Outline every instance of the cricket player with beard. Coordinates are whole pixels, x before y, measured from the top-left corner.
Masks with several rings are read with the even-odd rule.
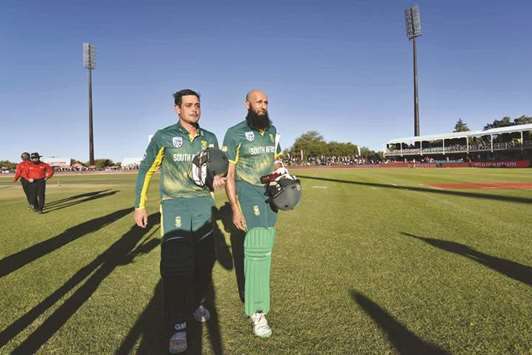
[[[268,97],[262,90],[252,90],[246,96],[245,102],[248,112],[245,120],[228,129],[225,135],[222,150],[226,153],[229,160],[229,166],[226,185],[226,192],[231,206],[233,223],[240,230],[245,232],[244,249],[244,273],[245,277],[244,296],[245,314],[250,317],[255,335],[261,337],[269,337],[272,333],[265,316],[270,309],[270,281],[271,255],[276,233],[275,228],[277,213],[267,201],[266,186],[261,182],[260,178],[271,173],[282,165],[279,159],[281,155],[281,149],[278,143],[278,135],[268,116]]]

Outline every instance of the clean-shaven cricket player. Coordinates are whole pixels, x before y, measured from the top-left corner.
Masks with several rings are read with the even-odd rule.
[[[135,208],[135,223],[144,229],[147,225],[148,217],[146,206],[150,180],[160,166],[161,222],[161,232],[162,236],[160,269],[163,287],[164,307],[166,325],[173,334],[169,341],[169,350],[172,354],[183,352],[187,349],[187,321],[193,317],[202,323],[209,319],[210,313],[202,304],[210,281],[215,258],[214,249],[212,211],[214,201],[209,188],[196,185],[192,178],[192,162],[195,155],[210,147],[218,148],[217,136],[197,125],[201,115],[200,99],[199,94],[192,90],[186,89],[174,93],[175,110],[179,118],[177,123],[157,131],[149,143],[137,177]],[[225,182],[225,178],[214,176],[213,187],[221,187]]]
[[[270,281],[271,255],[275,237],[275,225],[277,218],[277,212],[273,210],[268,201],[265,185],[260,181],[261,176],[270,174],[282,164],[278,161],[281,155],[281,150],[276,129],[271,123],[268,114],[268,97],[262,90],[252,90],[246,96],[245,102],[248,112],[245,120],[228,129],[225,135],[222,150],[226,152],[229,160],[229,168],[227,176],[226,191],[232,210],[234,225],[240,230],[245,232],[244,247],[244,299],[245,313],[251,318],[254,334],[260,337],[269,337],[272,332],[265,316],[270,311]]]

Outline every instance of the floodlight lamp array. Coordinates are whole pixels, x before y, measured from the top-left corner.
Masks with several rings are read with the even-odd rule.
[[[83,43],[83,63],[85,68],[88,69],[94,69],[96,64],[95,57],[95,47],[93,44],[87,43]]]
[[[419,9],[417,5],[415,5],[405,10],[405,20],[407,36],[409,40],[422,35],[421,30],[421,25],[420,14]]]

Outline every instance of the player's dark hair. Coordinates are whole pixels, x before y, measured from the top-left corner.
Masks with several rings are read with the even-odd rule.
[[[196,92],[190,89],[184,89],[179,91],[178,91],[173,94],[175,107],[176,106],[181,106],[182,102],[182,97],[191,95],[195,96],[199,99],[200,99],[200,95]]]
[[[24,160],[29,160],[30,158],[30,154],[28,152],[24,152],[21,154],[21,158]]]

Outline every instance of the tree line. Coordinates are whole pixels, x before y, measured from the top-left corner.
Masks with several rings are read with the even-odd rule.
[[[492,123],[487,123],[482,130],[486,130],[494,128],[512,126],[517,125],[528,124],[532,123],[532,116],[523,115],[513,119],[507,116],[503,117],[501,120],[495,119]],[[466,123],[460,118],[459,118],[455,125],[453,132],[459,132],[470,131],[470,130]]]
[[[284,153],[285,157],[293,158],[297,160],[301,159],[302,154],[304,160],[310,157],[345,157],[350,156],[362,158],[370,160],[382,160],[382,152],[376,152],[366,147],[362,147],[352,143],[345,143],[333,141],[327,142],[319,132],[315,131],[307,131],[297,138],[291,148],[285,150]]]

